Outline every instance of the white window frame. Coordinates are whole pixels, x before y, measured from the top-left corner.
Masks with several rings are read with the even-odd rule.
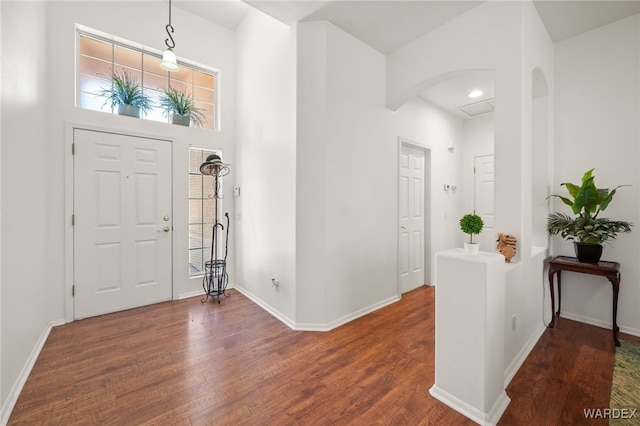
[[[80,37],[83,35],[93,38],[125,48],[134,50],[145,54],[154,56],[161,59],[163,55],[161,51],[126,39],[122,38],[79,24],[75,24],[76,33],[75,66],[75,82],[74,86],[75,94],[75,104],[77,107],[80,103],[80,92],[78,83],[80,78]],[[221,114],[219,98],[221,85],[220,70],[182,57],[177,57],[178,64],[182,64],[198,71],[213,75],[214,79],[214,97],[213,106],[214,110],[213,121],[213,132],[220,132]]]

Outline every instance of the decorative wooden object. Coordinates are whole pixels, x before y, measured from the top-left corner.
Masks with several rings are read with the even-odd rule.
[[[500,233],[499,232],[497,242],[497,250],[504,256],[507,263],[510,263],[511,259],[516,255],[517,238],[511,235]]]

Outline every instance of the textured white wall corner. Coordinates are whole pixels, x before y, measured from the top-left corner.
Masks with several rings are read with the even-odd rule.
[[[503,256],[493,253],[481,252],[477,255],[466,255],[463,249],[453,249],[436,253],[438,287],[436,293],[435,383],[432,395],[450,395],[450,400],[445,402],[457,401],[452,408],[471,407],[471,411],[464,408],[463,414],[476,416],[480,413],[484,423],[489,419],[497,421],[508,404],[504,386],[504,337],[505,283],[506,268]],[[496,413],[496,407],[500,407],[500,413]]]

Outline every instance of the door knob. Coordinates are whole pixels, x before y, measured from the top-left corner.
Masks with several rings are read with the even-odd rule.
[[[166,226],[168,227],[164,227],[163,230],[164,232],[168,232],[170,231],[170,227]]]
[[[403,230],[405,230],[407,229],[403,226],[401,226],[402,231]]]
[[[168,215],[164,215],[166,216],[163,216],[163,220],[165,221],[169,221],[169,219],[170,219]]]

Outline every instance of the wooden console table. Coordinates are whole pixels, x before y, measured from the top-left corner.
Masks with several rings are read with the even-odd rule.
[[[553,328],[556,315],[560,317],[561,305],[561,271],[567,271],[576,272],[606,277],[612,283],[613,289],[613,327],[613,338],[616,346],[621,346],[617,336],[619,329],[617,325],[617,308],[620,280],[619,263],[615,262],[601,261],[596,264],[585,263],[579,262],[575,257],[559,256],[555,256],[549,263],[549,279],[552,313],[552,318],[549,327]],[[554,281],[553,279],[556,274],[558,283],[558,309],[555,315],[553,314],[555,306],[554,289]]]

